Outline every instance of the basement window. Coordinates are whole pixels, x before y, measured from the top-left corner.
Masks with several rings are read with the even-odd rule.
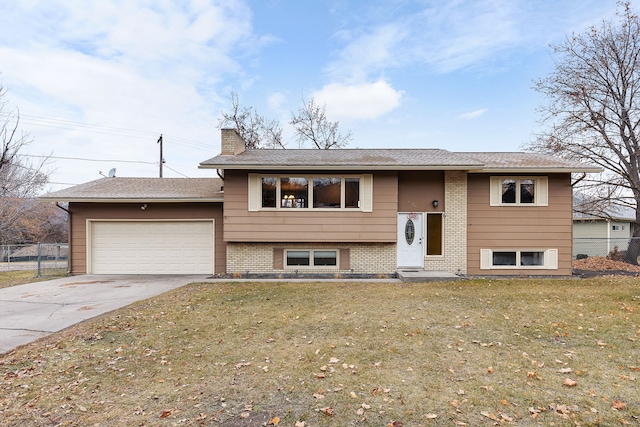
[[[321,249],[315,250],[299,250],[286,250],[285,261],[286,259],[286,267],[302,268],[307,267],[338,267],[338,250],[332,250]]]
[[[536,250],[502,250],[480,249],[480,269],[557,269],[558,259],[558,249]]]

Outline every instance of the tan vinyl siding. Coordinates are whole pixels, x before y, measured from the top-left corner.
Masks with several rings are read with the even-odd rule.
[[[215,273],[226,273],[226,252],[222,234],[222,203],[148,203],[145,210],[140,209],[141,203],[70,203],[69,208],[71,215],[71,251],[70,274],[85,274],[87,270],[86,259],[86,246],[87,240],[86,229],[87,219],[137,220],[158,219],[215,219]]]
[[[444,184],[444,171],[400,171],[398,174],[398,212],[445,212]],[[434,199],[438,201],[438,207],[434,209],[433,204]]]
[[[364,212],[357,210],[326,210],[302,209],[248,211],[248,173],[241,171],[226,171],[225,179],[224,236],[226,242],[276,242],[280,241],[301,242],[396,242],[397,189],[397,172],[378,172],[373,175],[373,212]],[[290,172],[289,176],[296,176],[296,172]],[[320,171],[318,175],[330,175]],[[304,174],[314,174],[310,170]]]
[[[468,174],[468,220],[467,239],[468,275],[570,275],[572,271],[571,267],[572,253],[572,189],[570,183],[570,174],[548,174],[548,206],[490,206],[490,174]],[[535,250],[558,249],[558,270],[526,269],[502,269],[480,270],[480,249],[510,249],[515,250],[524,249]]]

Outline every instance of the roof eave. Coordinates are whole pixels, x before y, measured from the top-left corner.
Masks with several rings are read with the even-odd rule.
[[[314,165],[307,164],[303,165],[280,164],[268,165],[250,165],[246,164],[238,165],[223,164],[209,165],[200,164],[199,169],[248,170],[261,171],[270,170],[294,170],[298,171],[302,169],[309,170],[327,170],[334,171],[339,170],[343,171],[356,170],[465,170],[469,171],[474,170],[481,171],[483,166],[475,164],[476,165],[369,165],[362,164],[360,165]]]
[[[90,198],[68,197],[48,197],[44,196],[38,198],[39,201],[46,202],[58,202],[81,203],[193,203],[197,202],[201,203],[206,202],[215,203],[220,202],[224,202],[224,197],[208,198]]]
[[[508,168],[486,168],[479,170],[474,170],[469,172],[476,173],[520,173],[518,174],[527,173],[599,173],[603,171],[601,168],[587,168],[589,167],[581,168],[535,168],[527,167],[519,168],[512,167]]]

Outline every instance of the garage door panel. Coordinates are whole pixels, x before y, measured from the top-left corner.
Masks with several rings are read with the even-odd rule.
[[[95,274],[213,274],[213,221],[93,221],[91,228],[91,272]]]

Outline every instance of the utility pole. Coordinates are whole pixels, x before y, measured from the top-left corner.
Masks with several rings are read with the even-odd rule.
[[[160,144],[160,152],[159,171],[159,177],[162,178],[163,176],[163,161],[164,163],[163,154],[163,138],[162,134],[161,134],[157,142],[158,143]]]

